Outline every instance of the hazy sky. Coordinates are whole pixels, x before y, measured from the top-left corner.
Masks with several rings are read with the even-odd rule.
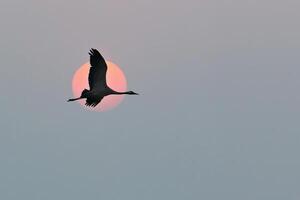
[[[0,0],[0,23],[1,27],[0,48],[1,61],[0,74],[1,105],[0,154],[0,200],[100,200],[224,200],[298,200],[300,196],[299,188],[300,182],[300,129],[299,125],[300,113],[300,58],[300,0],[294,0],[189,0],[185,1],[173,0],[146,1],[142,0],[105,1],[37,0],[18,1]],[[87,111],[77,104],[65,102],[72,96],[71,81],[74,71],[89,59],[88,52],[91,47],[99,49],[106,58],[118,64],[126,74],[129,88],[141,94],[140,96],[127,96],[121,105],[112,111],[103,113]]]

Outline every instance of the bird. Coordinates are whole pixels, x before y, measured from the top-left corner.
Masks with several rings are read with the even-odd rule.
[[[68,99],[68,102],[74,101],[82,99],[86,99],[86,101],[85,105],[89,107],[94,107],[98,105],[105,96],[112,95],[137,95],[139,94],[132,91],[121,92],[117,91],[116,91],[110,88],[107,84],[106,77],[107,69],[107,65],[104,58],[103,57],[99,52],[97,49],[91,48],[89,53],[90,57],[90,68],[88,77],[89,89],[84,89],[82,92],[80,97]]]

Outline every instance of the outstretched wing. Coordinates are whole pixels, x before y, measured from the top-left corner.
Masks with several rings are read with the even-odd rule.
[[[90,88],[90,90],[92,90],[96,87],[97,88],[102,88],[106,87],[106,77],[107,67],[106,63],[104,59],[97,49],[91,49],[89,53],[90,57],[90,63],[91,67],[89,73],[88,79]]]
[[[86,101],[85,105],[87,106],[94,107],[98,104],[100,103],[103,98],[103,97],[99,98],[87,98]]]

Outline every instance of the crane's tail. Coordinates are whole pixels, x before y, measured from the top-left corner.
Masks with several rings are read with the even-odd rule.
[[[85,98],[87,98],[87,93],[90,91],[86,89],[84,89],[81,94],[81,96],[77,98],[69,99],[68,102],[73,101],[79,100]]]
[[[81,97],[82,97],[86,96],[89,91],[90,90],[84,89],[82,92]]]

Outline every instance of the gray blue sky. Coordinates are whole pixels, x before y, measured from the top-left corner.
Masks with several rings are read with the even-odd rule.
[[[101,199],[114,200],[183,200],[223,200],[299,200],[300,163],[299,154],[300,149],[299,122],[300,114],[299,73],[300,34],[299,21],[300,0],[232,0],[228,1],[212,0],[199,1],[193,0],[127,1],[82,1],[58,0],[44,1],[30,0],[26,1],[0,0],[0,20],[1,28],[0,47],[1,62],[0,73],[1,107],[0,152],[0,199],[11,200],[67,200],[97,200]],[[103,113],[88,112],[77,104],[70,104],[65,101],[72,96],[71,83],[73,73],[80,65],[88,60],[88,51],[91,47],[99,49],[106,58],[118,64],[126,74],[129,88],[140,93],[138,97],[126,97],[122,104],[112,111]]]

